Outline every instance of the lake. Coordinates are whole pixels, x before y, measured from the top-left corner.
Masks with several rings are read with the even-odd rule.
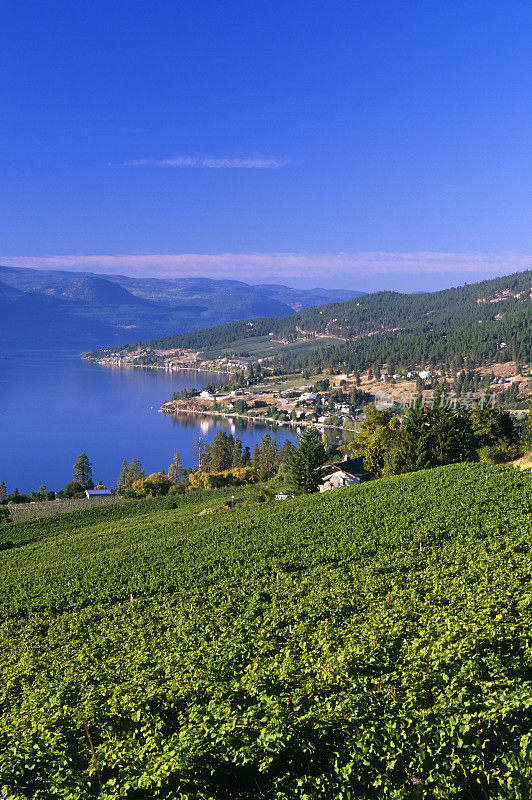
[[[101,479],[107,486],[115,486],[122,459],[139,458],[147,474],[167,469],[176,450],[180,452],[184,466],[193,466],[193,440],[201,432],[208,443],[220,427],[240,436],[243,443],[251,448],[267,430],[281,443],[287,438],[296,439],[295,430],[286,427],[253,425],[241,420],[216,419],[200,415],[178,417],[158,413],[161,404],[171,398],[172,393],[187,388],[201,388],[220,377],[215,374],[196,372],[169,373],[159,370],[139,370],[101,367],[81,360],[77,353],[66,351],[37,351],[7,352],[5,359],[0,359],[0,481],[4,481],[9,492],[15,487],[25,493],[43,484],[56,491],[71,480],[74,460],[79,453],[86,452],[92,462],[94,482]]]

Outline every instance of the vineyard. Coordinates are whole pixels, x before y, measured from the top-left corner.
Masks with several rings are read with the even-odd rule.
[[[532,485],[530,476],[509,468],[462,464],[387,479],[329,493],[211,513],[201,511],[223,507],[231,492],[179,497],[177,509],[165,499],[115,505],[11,523],[0,530],[15,546],[1,552],[0,643],[0,797],[15,800],[86,800],[93,798],[140,800],[348,800],[436,798],[524,800],[532,795]]]

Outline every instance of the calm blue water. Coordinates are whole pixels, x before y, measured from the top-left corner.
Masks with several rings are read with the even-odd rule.
[[[77,455],[84,450],[92,462],[94,479],[115,487],[122,459],[140,458],[146,473],[167,469],[177,449],[185,466],[193,466],[193,441],[200,431],[208,442],[220,427],[238,434],[245,445],[252,446],[265,433],[265,426],[244,425],[238,429],[228,420],[215,421],[205,416],[186,416],[174,417],[158,413],[158,409],[175,391],[193,387],[201,388],[217,377],[213,374],[188,372],[174,373],[152,370],[110,369],[82,361],[76,353],[68,352],[25,351],[4,353],[8,358],[0,360],[0,478],[11,492],[15,486],[21,491],[29,491],[43,484],[52,489],[61,489],[72,476],[72,466]],[[276,427],[271,432],[280,444],[286,438],[295,439],[292,429]]]

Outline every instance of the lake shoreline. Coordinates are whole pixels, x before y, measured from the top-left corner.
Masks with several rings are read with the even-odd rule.
[[[202,391],[206,385],[226,380],[226,376],[185,365],[188,369],[103,369],[93,361],[80,358],[79,349],[32,349],[19,348],[0,352],[8,358],[0,360],[0,391],[2,398],[0,417],[3,437],[0,452],[0,479],[10,494],[16,486],[24,494],[43,486],[57,492],[72,478],[74,460],[84,451],[92,463],[93,478],[110,488],[116,485],[122,461],[138,458],[147,474],[167,469],[175,452],[180,452],[185,467],[193,467],[194,440],[200,434],[210,440],[218,430],[231,424],[228,420],[203,417],[161,415],[156,412],[172,394],[188,390]],[[243,445],[253,448],[263,434],[258,424],[250,425],[241,433]],[[278,429],[278,441],[296,438],[295,430],[286,427]]]
[[[329,425],[303,420],[294,421],[282,420],[266,417],[257,417],[231,412],[210,411],[193,409],[181,407],[176,407],[174,401],[170,401],[162,406],[157,412],[170,415],[176,415],[181,413],[188,414],[199,414],[215,418],[219,417],[231,419],[234,418],[240,419],[254,423],[259,423],[290,427],[312,427],[318,429],[326,428],[343,431],[343,427],[333,425]]]
[[[132,369],[133,370],[157,370],[168,373],[178,373],[183,371],[196,373],[213,374],[213,368],[192,367],[182,366],[150,365],[133,364],[128,362],[112,361],[105,359],[98,359],[86,358],[82,356],[82,360],[87,363],[92,363],[104,368]],[[231,375],[231,372],[219,369],[215,369],[216,374],[227,375]]]

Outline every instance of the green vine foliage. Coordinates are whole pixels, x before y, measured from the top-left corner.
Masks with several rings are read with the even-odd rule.
[[[530,797],[532,738],[532,635],[531,476],[499,466],[460,464],[386,479],[348,489],[216,514],[199,514],[205,506],[219,507],[227,497],[221,491],[198,499],[183,496],[175,510],[156,499],[10,524],[9,535],[15,546],[1,553],[0,797],[11,800],[85,800],[96,797],[135,800],[300,800],[522,798]]]

